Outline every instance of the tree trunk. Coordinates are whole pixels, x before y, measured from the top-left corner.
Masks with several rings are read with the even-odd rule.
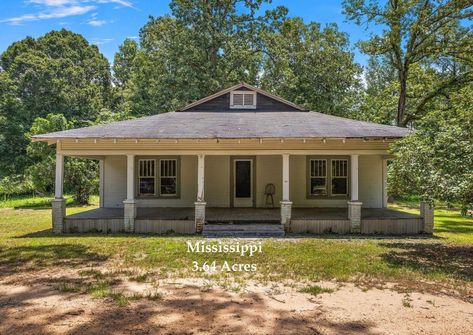
[[[405,117],[406,104],[407,90],[407,71],[402,71],[399,73],[400,87],[400,93],[398,102],[397,119],[397,125],[399,126],[403,126],[403,122]]]

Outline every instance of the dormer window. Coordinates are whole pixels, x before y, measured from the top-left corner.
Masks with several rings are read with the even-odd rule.
[[[252,91],[233,91],[231,92],[230,93],[230,108],[233,109],[256,109],[256,92]]]

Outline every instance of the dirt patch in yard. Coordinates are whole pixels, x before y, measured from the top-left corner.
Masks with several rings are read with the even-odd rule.
[[[35,271],[22,275],[0,277],[0,334],[198,334],[322,334],[326,335],[355,334],[465,334],[473,330],[473,304],[455,297],[414,292],[402,293],[386,289],[361,289],[351,284],[323,282],[311,289],[316,295],[301,292],[297,289],[274,285],[247,285],[238,289],[221,287],[216,283],[211,283],[201,279],[151,282],[139,282],[117,277],[113,285],[113,292],[130,299],[120,306],[116,295],[102,293],[103,297],[94,298],[92,293],[80,290],[91,277],[100,282],[100,273],[78,274],[77,270],[62,271],[49,269],[42,271]],[[71,286],[58,287],[60,281]]]

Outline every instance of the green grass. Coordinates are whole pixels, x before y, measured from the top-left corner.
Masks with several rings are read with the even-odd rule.
[[[313,286],[308,286],[301,289],[299,291],[304,293],[308,293],[314,295],[314,296],[318,295],[322,293],[332,293],[333,291],[333,289],[326,288],[316,285],[311,285]]]
[[[91,277],[98,286],[86,289],[92,296],[109,296],[121,304],[125,299],[115,294],[102,274],[101,266],[112,260],[121,266],[113,271],[140,270],[129,276],[139,282],[148,280],[147,276],[135,274],[151,272],[153,279],[176,277],[202,277],[224,282],[230,280],[239,284],[249,279],[265,283],[272,282],[288,283],[328,280],[375,282],[408,282],[416,284],[431,281],[462,287],[466,284],[470,285],[473,279],[473,219],[460,216],[458,211],[448,210],[437,210],[435,220],[435,236],[431,238],[387,238],[360,236],[343,236],[329,235],[279,240],[269,239],[263,240],[263,253],[250,257],[220,254],[203,254],[187,253],[186,240],[200,240],[199,236],[180,236],[76,234],[57,236],[50,232],[50,209],[40,207],[26,208],[19,202],[0,203],[0,265],[6,265],[19,271],[30,269],[58,266],[87,269],[80,272],[80,276]],[[257,272],[217,272],[213,274],[191,271],[193,260],[202,263],[215,260],[218,266],[225,261],[231,263],[253,263],[257,265]],[[95,206],[82,207],[68,207],[68,214],[90,209]],[[30,204],[31,200],[25,199],[23,203]],[[415,213],[415,209],[404,209]],[[74,289],[66,286],[63,290]]]
[[[0,201],[0,208],[29,209],[51,208],[51,200],[54,196],[15,196],[6,200],[4,199]],[[65,198],[68,205],[73,205],[73,201],[72,196],[66,194]],[[90,200],[91,204],[98,204],[99,201],[98,196],[91,196]]]

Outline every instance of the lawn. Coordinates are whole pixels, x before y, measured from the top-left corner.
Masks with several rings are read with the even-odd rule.
[[[473,219],[460,216],[458,211],[442,209],[436,210],[435,223],[435,233],[433,237],[392,238],[327,235],[323,236],[291,237],[282,240],[268,239],[263,240],[262,253],[252,257],[221,254],[204,255],[187,252],[186,240],[197,241],[199,236],[126,235],[122,234],[112,235],[92,234],[55,236],[50,231],[50,210],[44,200],[18,199],[5,204],[0,203],[0,268],[16,271],[35,270],[53,267],[88,269],[100,277],[104,269],[127,273],[137,281],[144,280],[150,275],[158,279],[180,277],[205,277],[225,282],[231,281],[241,283],[249,279],[265,283],[277,282],[292,285],[300,283],[311,283],[323,280],[350,281],[363,285],[382,285],[386,283],[395,283],[405,288],[412,287],[427,289],[434,286],[454,288],[460,291],[472,285],[473,275]],[[226,261],[230,263],[253,263],[257,265],[257,272],[230,272],[218,271],[212,274],[192,271],[193,260],[201,264],[214,261],[219,265]],[[69,206],[68,214],[89,209],[96,205],[83,207]],[[402,208],[409,212],[415,209]]]

